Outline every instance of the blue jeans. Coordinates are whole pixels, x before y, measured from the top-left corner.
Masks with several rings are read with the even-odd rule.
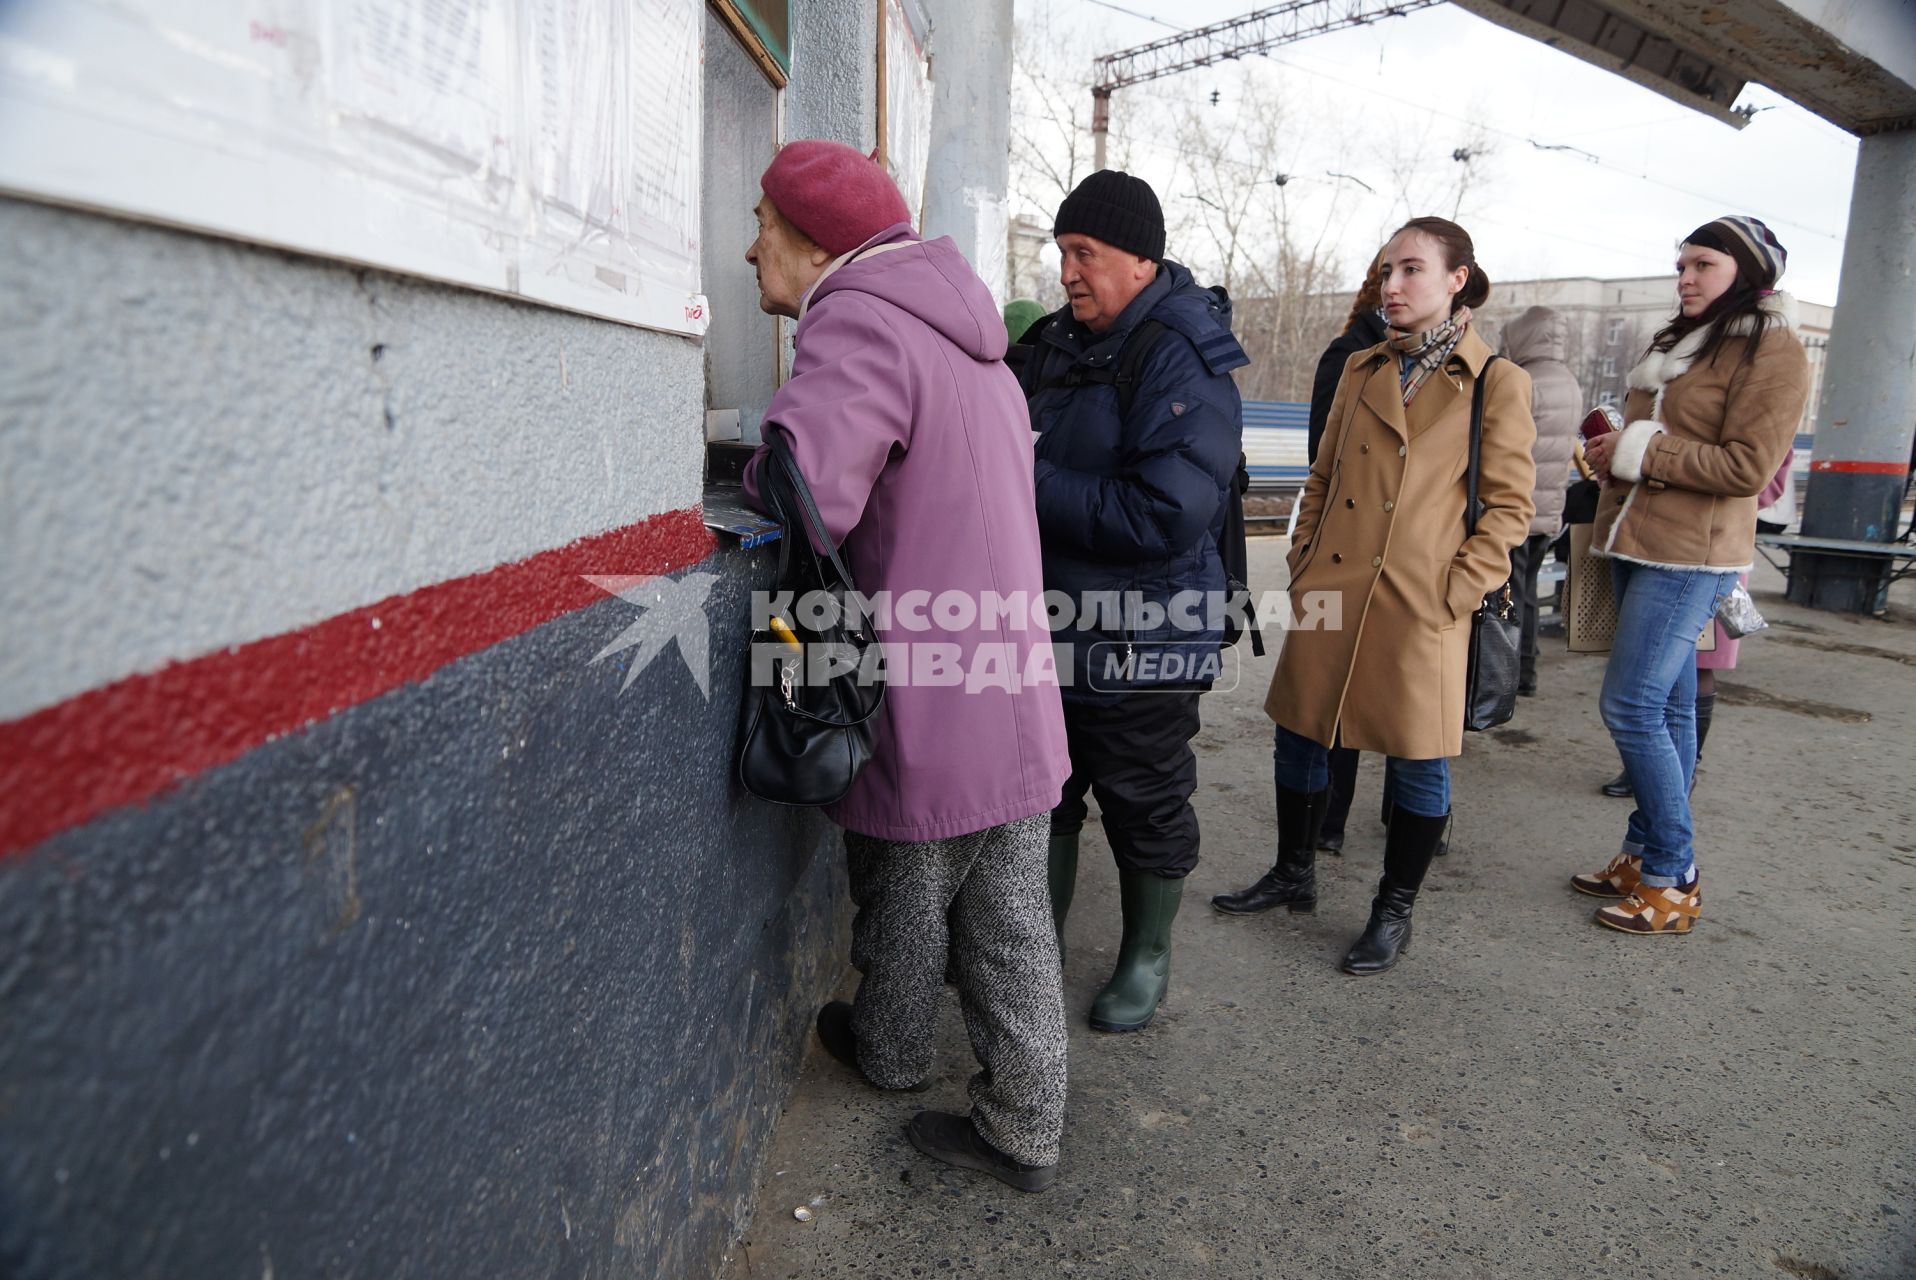
[[[1415,815],[1437,817],[1450,813],[1449,767],[1445,758],[1414,760],[1386,756],[1385,796],[1393,805]],[[1274,769],[1276,786],[1307,795],[1329,787],[1328,748],[1278,725],[1274,745]]]
[[[1697,757],[1695,714],[1697,637],[1737,581],[1736,574],[1695,569],[1664,569],[1613,559],[1611,569],[1618,614],[1617,629],[1600,696],[1600,709],[1635,793],[1636,807],[1630,816],[1623,850],[1642,856],[1642,881],[1653,888],[1687,884],[1693,872],[1693,827],[1688,795]]]

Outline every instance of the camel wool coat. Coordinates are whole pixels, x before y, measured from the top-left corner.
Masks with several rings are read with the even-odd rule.
[[[1319,452],[1306,482],[1289,558],[1293,612],[1304,624],[1288,630],[1264,708],[1277,724],[1312,740],[1410,759],[1448,758],[1461,752],[1469,618],[1486,594],[1508,580],[1510,552],[1527,534],[1535,507],[1530,377],[1508,359],[1491,365],[1487,379],[1479,481],[1480,515],[1475,535],[1466,539],[1465,510],[1470,416],[1474,386],[1492,352],[1470,327],[1442,368],[1432,373],[1407,408],[1402,402],[1398,357],[1383,343],[1352,356],[1346,364]],[[1326,609],[1313,627],[1313,594]]]

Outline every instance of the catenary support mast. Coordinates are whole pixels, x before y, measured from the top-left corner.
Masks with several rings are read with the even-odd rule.
[[[1442,0],[1292,0],[1096,58],[1093,94],[1093,131],[1096,169],[1105,168],[1110,96],[1115,90],[1224,61],[1257,54],[1313,36],[1408,13],[1434,5]]]

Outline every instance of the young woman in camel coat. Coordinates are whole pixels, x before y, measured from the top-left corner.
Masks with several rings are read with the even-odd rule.
[[[1383,293],[1390,338],[1348,360],[1305,490],[1288,562],[1295,610],[1308,619],[1313,596],[1331,605],[1321,626],[1289,630],[1264,707],[1277,724],[1278,863],[1250,889],[1213,899],[1221,912],[1246,913],[1283,905],[1307,912],[1315,907],[1314,844],[1327,794],[1327,748],[1336,744],[1387,755],[1386,793],[1393,806],[1383,877],[1367,928],[1343,961],[1347,973],[1375,973],[1392,966],[1410,938],[1410,909],[1449,820],[1448,757],[1461,754],[1469,618],[1487,593],[1507,582],[1511,549],[1525,538],[1533,513],[1531,388],[1528,376],[1508,360],[1497,360],[1470,324],[1471,308],[1486,300],[1490,288],[1466,231],[1447,220],[1420,217],[1399,230],[1385,250]],[[1473,391],[1480,377],[1485,383],[1477,529],[1465,536],[1466,475]]]

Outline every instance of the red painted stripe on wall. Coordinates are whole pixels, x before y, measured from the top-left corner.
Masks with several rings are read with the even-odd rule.
[[[395,596],[303,628],[119,680],[0,726],[0,858],[115,808],[149,799],[197,773],[226,763],[263,744],[411,682],[420,681],[449,663],[608,597],[582,575],[655,575],[673,572],[705,558],[716,545],[697,508],[666,513],[495,568]]]
[[[1812,472],[1825,472],[1898,476],[1906,475],[1908,463],[1850,460],[1813,460],[1810,468]]]

